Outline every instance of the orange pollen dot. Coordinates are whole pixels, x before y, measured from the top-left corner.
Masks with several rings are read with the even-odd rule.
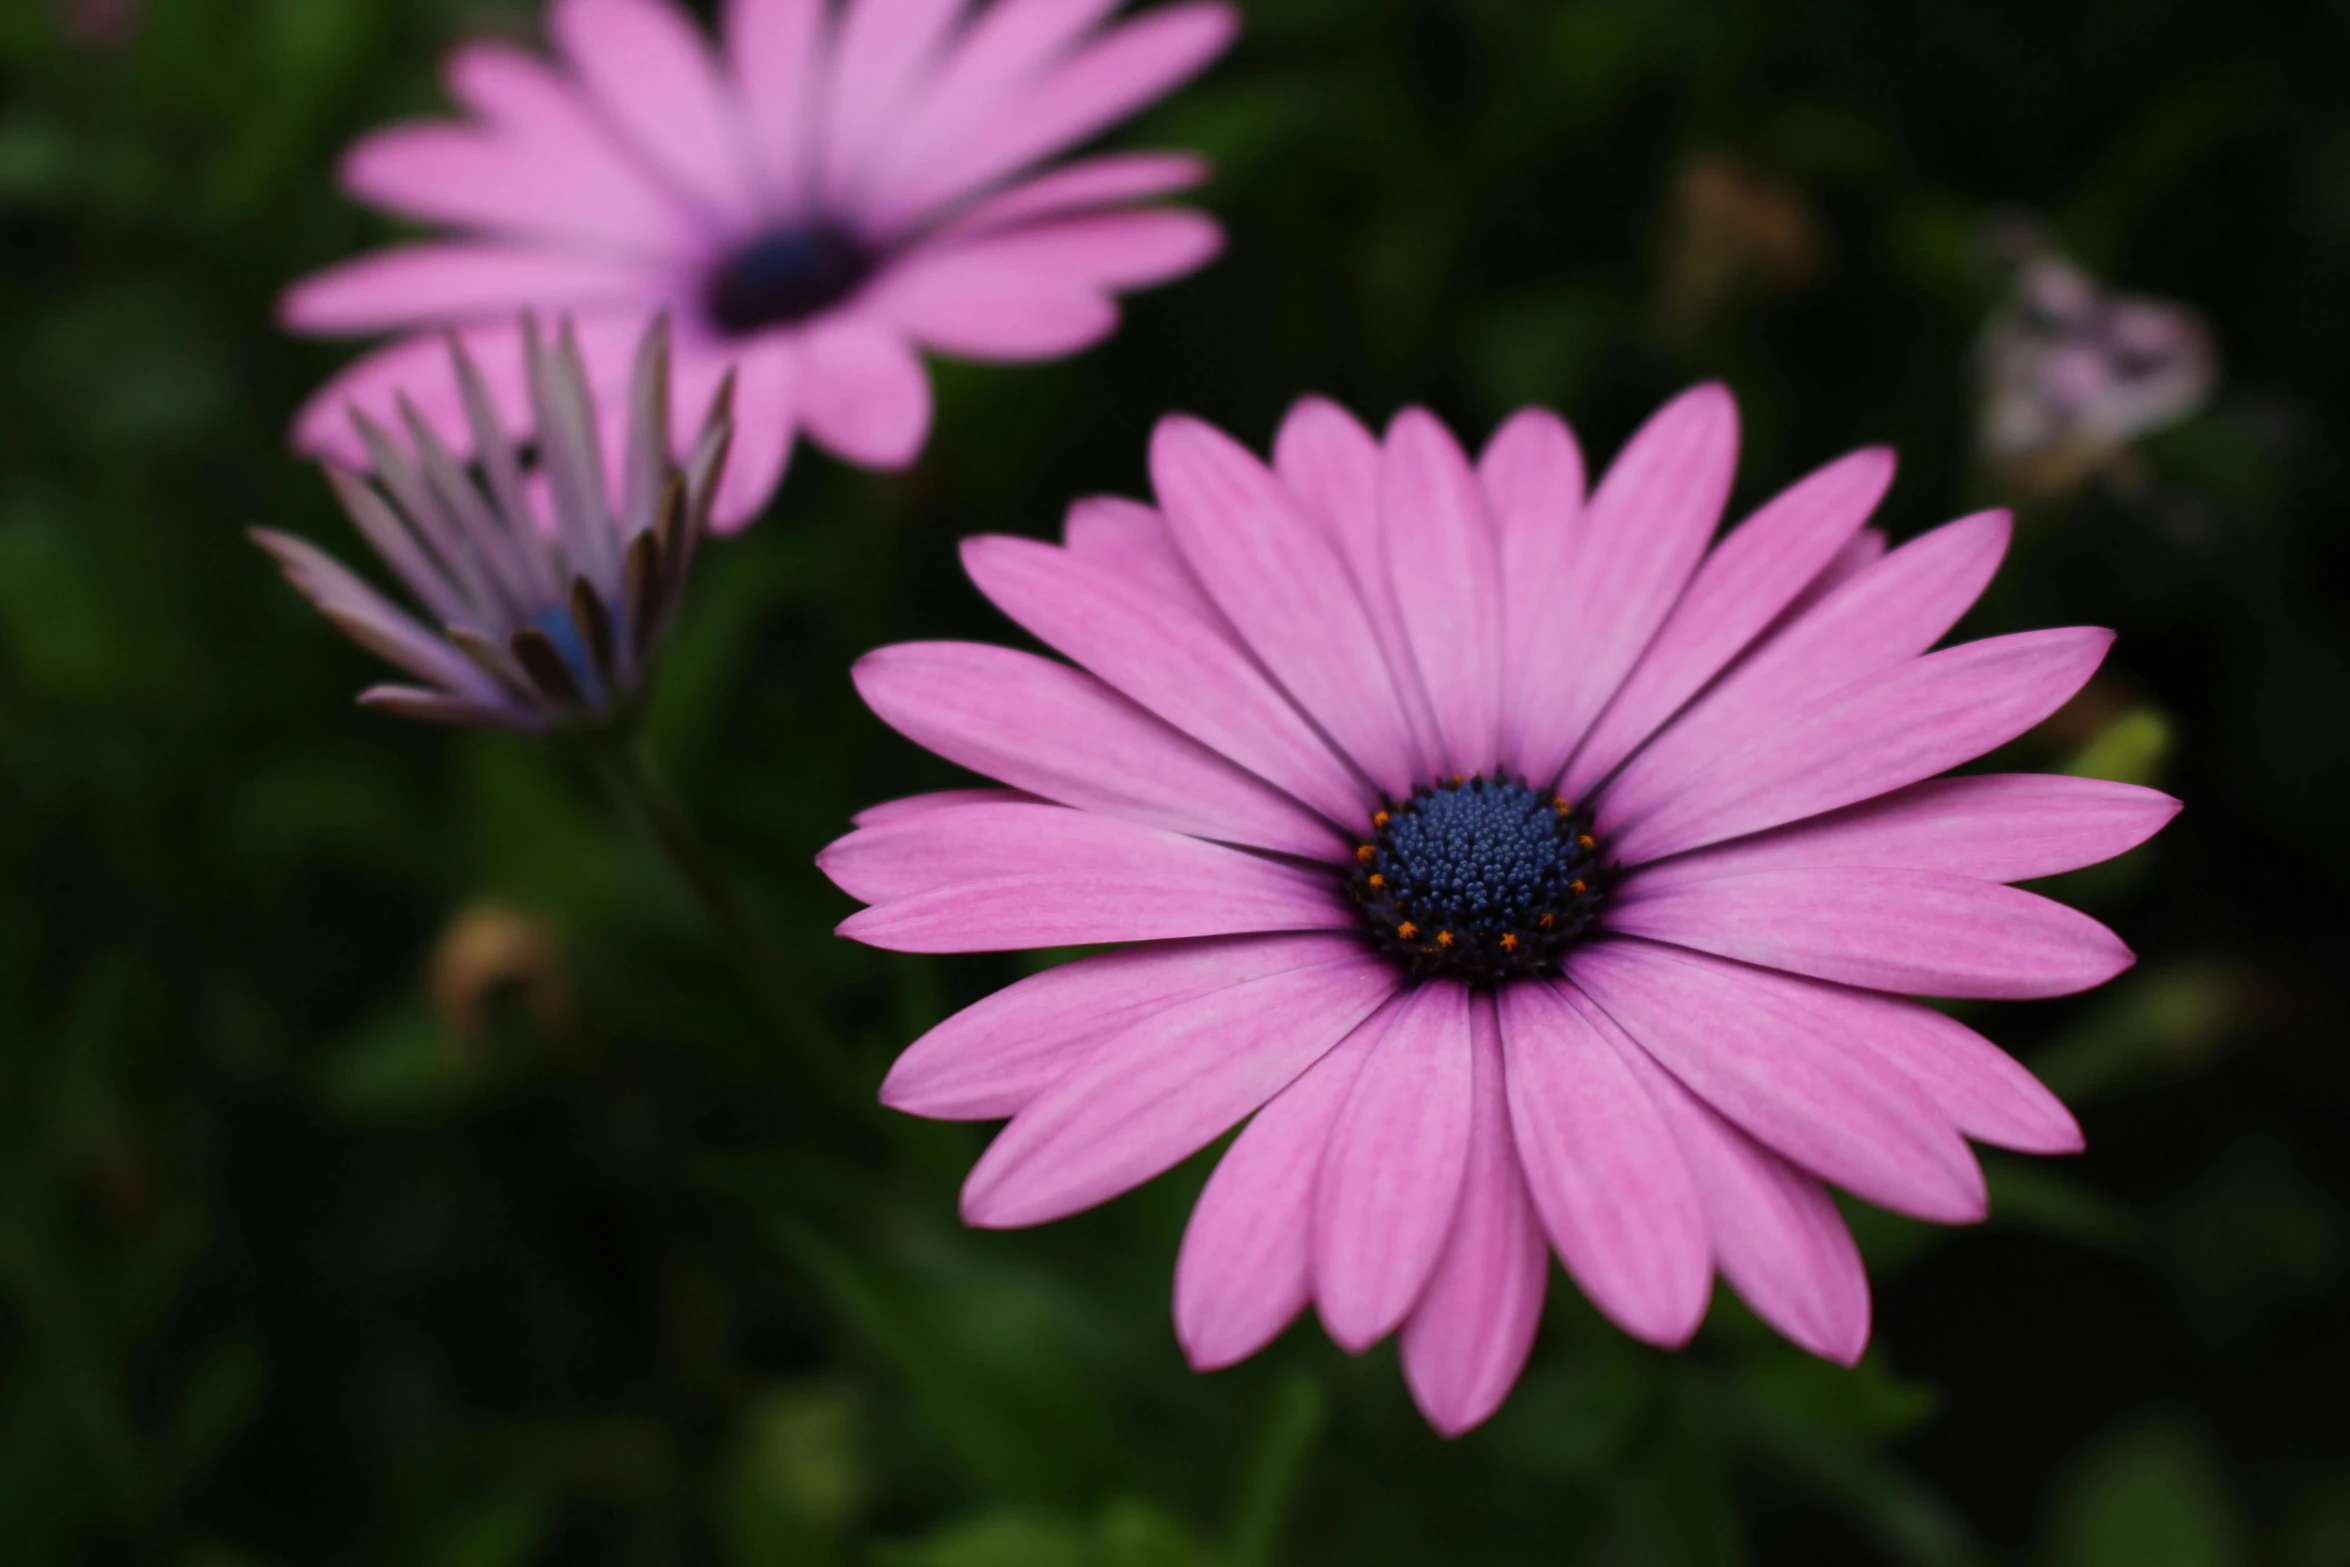
[[[1399,938],[1407,942],[1415,940],[1419,932],[1415,923],[1407,920],[1400,924],[1397,929],[1397,934]]]
[[[1506,952],[1515,952],[1520,944],[1520,938],[1512,931],[1503,935],[1500,940],[1500,946]]]
[[[1449,931],[1440,931],[1437,940],[1439,946],[1448,949],[1455,945],[1456,939],[1453,933]]]
[[[1465,775],[1456,773],[1451,776],[1450,782],[1456,787],[1464,785],[1466,781]]]
[[[1358,847],[1356,854],[1357,861],[1368,865],[1376,856],[1376,850],[1374,845],[1365,844]]]
[[[1579,835],[1576,841],[1579,849],[1586,851],[1595,848],[1595,839],[1589,834]]]
[[[1383,889],[1385,885],[1385,879],[1383,875],[1375,874],[1368,879],[1368,884],[1373,890]]]
[[[1562,795],[1553,800],[1553,807],[1557,814],[1564,816],[1571,815],[1574,809],[1573,804]]]
[[[1587,883],[1580,878],[1571,882],[1569,890],[1575,896],[1580,898],[1588,891]]]
[[[1548,930],[1554,928],[1556,923],[1554,914],[1546,913],[1540,917],[1538,923],[1541,929]]]
[[[1375,813],[1372,819],[1375,828],[1383,830],[1391,823],[1391,817],[1389,812],[1382,810]]]

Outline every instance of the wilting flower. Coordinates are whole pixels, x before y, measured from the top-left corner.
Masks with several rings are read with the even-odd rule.
[[[343,169],[347,188],[374,205],[464,234],[382,250],[296,284],[283,301],[283,320],[299,332],[356,334],[460,326],[501,412],[517,416],[524,394],[517,310],[570,312],[598,395],[618,393],[629,347],[655,313],[673,318],[681,401],[697,407],[729,371],[739,369],[740,447],[714,517],[721,529],[749,521],[775,489],[798,430],[848,460],[889,468],[910,462],[928,433],[931,391],[916,348],[982,360],[1027,361],[1067,355],[1106,336],[1116,324],[1115,294],[1189,273],[1221,247],[1220,229],[1201,213],[1141,205],[1199,182],[1205,165],[1185,154],[1113,154],[1034,171],[1194,75],[1230,41],[1235,19],[1224,4],[1183,0],[1103,31],[1116,0],[1000,0],[966,17],[963,0],[728,0],[721,56],[670,0],[554,0],[549,17],[560,65],[502,44],[475,43],[452,57],[447,87],[473,119],[392,126],[358,143]],[[353,404],[384,418],[401,390],[452,440],[466,423],[436,335],[420,331],[364,358],[318,393],[296,420],[297,445],[356,462],[343,411]]]
[[[1003,537],[970,541],[964,559],[984,594],[1074,666],[1005,647],[940,642],[880,649],[855,671],[867,703],[902,734],[1003,785],[882,805],[821,857],[832,878],[869,906],[842,933],[895,951],[944,952],[1133,943],[1026,979],[939,1025],[896,1062],[883,1100],[931,1118],[1009,1120],[963,1188],[963,1215],[978,1226],[1032,1225],[1090,1207],[1163,1171],[1247,1120],[1195,1208],[1175,1275],[1175,1324],[1196,1367],[1249,1356],[1312,1301],[1337,1342],[1357,1352],[1397,1329],[1410,1388],[1438,1428],[1463,1431],[1499,1405],[1530,1351],[1552,1248],[1597,1307],[1636,1336],[1670,1346],[1695,1331],[1717,1270],[1776,1328],[1812,1352],[1851,1362],[1869,1333],[1868,1284],[1827,1186],[1936,1222],[1980,1219],[1987,1197],[1968,1139],[2041,1153],[2080,1147],[2073,1117],[2021,1067],[1964,1024],[1901,996],[2044,997],[2100,984],[2132,960],[2110,931],[2011,885],[2106,858],[2148,837],[2177,807],[2157,792],[2068,776],[1933,776],[2024,733],[2084,684],[2112,639],[2090,628],[2014,634],[1929,652],[1989,581],[2009,537],[2002,513],[1965,517],[1888,554],[1863,524],[1891,479],[1891,455],[1866,449],[1805,478],[1708,549],[1733,476],[1737,419],[1727,393],[1705,386],[1673,402],[1634,437],[1586,503],[1580,454],[1565,424],[1538,408],[1512,418],[1474,465],[1429,413],[1407,410],[1379,441],[1330,403],[1303,401],[1282,426],[1271,468],[1206,424],[1169,418],[1151,448],[1158,507],[1096,499],[1072,510],[1063,547]]]
[[[553,346],[528,321],[521,326],[536,465],[527,467],[476,367],[461,347],[447,346],[480,468],[470,475],[412,405],[400,407],[409,449],[362,411],[351,413],[372,477],[328,466],[328,478],[359,529],[440,628],[429,629],[312,544],[268,529],[253,532],[298,588],[353,640],[427,684],[371,687],[360,702],[414,718],[531,730],[626,722],[658,646],[675,613],[731,442],[731,384],[721,384],[683,469],[672,461],[667,327],[656,321],[637,348],[616,488],[578,347],[567,327]]]
[[[2110,468],[2131,442],[2179,422],[2204,404],[2217,378],[2217,356],[2210,330],[2196,312],[2181,304],[2108,292],[2074,263],[2043,252],[2018,265],[2011,291],[1987,326],[1978,353],[1983,451],[2010,490],[2029,499],[2057,495]]]

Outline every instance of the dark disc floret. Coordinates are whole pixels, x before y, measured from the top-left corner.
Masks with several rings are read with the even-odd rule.
[[[1349,885],[1376,945],[1420,976],[1444,975],[1482,981],[1554,971],[1568,948],[1594,925],[1609,879],[1587,814],[1560,798],[1505,777],[1477,776],[1419,788],[1405,801],[1389,804],[1374,816],[1372,838],[1358,847]]]
[[[727,335],[744,336],[772,326],[797,324],[835,305],[854,293],[875,270],[877,258],[855,235],[835,224],[821,222],[766,231],[731,251],[715,265],[705,285],[705,309],[710,322]]]

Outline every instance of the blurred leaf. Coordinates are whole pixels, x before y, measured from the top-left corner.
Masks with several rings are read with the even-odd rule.
[[[2182,1429],[2160,1424],[2123,1434],[2096,1455],[2064,1495],[2045,1560],[2047,1567],[2237,1567],[2241,1561],[2235,1527],[2217,1475],[2199,1442]]]
[[[426,1555],[420,1567],[525,1567],[537,1558],[548,1532],[548,1510],[544,1501],[533,1493],[518,1492],[478,1505],[456,1522]]]
[[[1278,1384],[1263,1418],[1256,1446],[1243,1468],[1230,1554],[1231,1567],[1276,1567],[1282,1559],[1281,1541],[1310,1455],[1327,1416],[1327,1398],[1319,1382],[1292,1373]]]
[[[2092,740],[2064,762],[2061,771],[2071,775],[2154,787],[2161,783],[2177,740],[2171,721],[2159,708],[2141,704],[2112,721]]]
[[[2032,1070],[2059,1097],[2074,1103],[2153,1079],[2182,1077],[2209,1065],[2243,1013],[2245,986],[2238,972],[2214,962],[2158,969],[2146,968],[2124,977],[2090,1003],[2087,1016],[2029,1057]]]
[[[807,1385],[770,1391],[749,1412],[725,1481],[724,1521],[729,1543],[728,1559],[739,1567],[792,1567],[833,1561],[835,1543],[863,1506],[870,1486],[859,1440],[860,1412],[853,1394],[842,1386]]]
[[[1009,1513],[954,1527],[918,1544],[885,1544],[874,1548],[874,1567],[1217,1567],[1221,1559],[1201,1545],[1178,1522],[1144,1503],[1129,1500],[1115,1503],[1090,1526]]]

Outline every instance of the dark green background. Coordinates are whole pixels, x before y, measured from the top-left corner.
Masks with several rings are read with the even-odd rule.
[[[2016,752],[2163,783],[2190,809],[2156,846],[2062,890],[2119,927],[2144,961],[2103,994],[1969,1014],[2077,1103],[2092,1149],[2078,1161],[1994,1161],[1995,1218],[1964,1233],[1857,1215],[1881,1293],[1874,1351],[1849,1375],[1782,1346],[1728,1300],[1681,1356],[1630,1345],[1559,1285],[1533,1367],[1489,1428],[1445,1445],[1412,1412],[1388,1350],[1350,1362],[1308,1325],[1241,1371],[1190,1377],[1167,1325],[1168,1273],[1199,1163],[1099,1212],[1031,1234],[965,1233],[952,1202],[983,1130],[827,1115],[652,856],[561,758],[513,739],[412,728],[350,705],[374,670],[287,590],[239,530],[262,521],[356,551],[320,480],[285,455],[284,421],[341,353],[274,334],[276,289],[391,232],[332,191],[333,157],[364,126],[435,105],[434,59],[469,26],[530,31],[529,9],[425,0],[155,0],[134,43],[71,46],[51,0],[5,0],[0,19],[0,1550],[9,1564],[875,1563],[877,1567],[1270,1567],[1274,1563],[2026,1563],[2060,1567],[2350,1564],[2350,1167],[2342,1013],[2350,855],[2350,4],[1263,0],[1233,55],[1125,137],[1212,153],[1231,252],[1202,276],[1139,299],[1110,344],[1050,368],[940,368],[938,432],[911,473],[874,477],[804,453],[768,519],[705,558],[653,717],[656,751],[809,976],[800,1004],[850,1035],[867,1080],[919,1029],[1020,972],[1012,959],[891,959],[828,936],[849,905],[808,863],[857,806],[950,776],[861,711],[844,672],[860,650],[906,636],[1009,636],[957,574],[952,541],[986,529],[1046,535],[1078,493],[1139,490],[1153,417],[1192,409],[1262,447],[1292,396],[1319,388],[1375,418],[1420,399],[1475,436],[1529,398],[1561,406],[1600,455],[1676,387],[1725,376],[1746,414],[1741,504],[1859,442],[1895,442],[1904,466],[1884,519],[1898,536],[1995,498],[1972,458],[1969,350],[1997,287],[1977,254],[1985,214],[2020,203],[2117,285],[2198,302],[2222,336],[2226,379],[2209,411],[2149,444],[2147,482],[2028,507],[2007,572],[1968,630],[2095,621],[2123,632],[2094,713]],[[1800,285],[1752,280],[1696,313],[1666,304],[1681,170],[1729,154],[1801,201],[1818,254]],[[560,933],[574,1017],[459,1036],[430,1004],[422,975],[451,917],[494,898]]]

